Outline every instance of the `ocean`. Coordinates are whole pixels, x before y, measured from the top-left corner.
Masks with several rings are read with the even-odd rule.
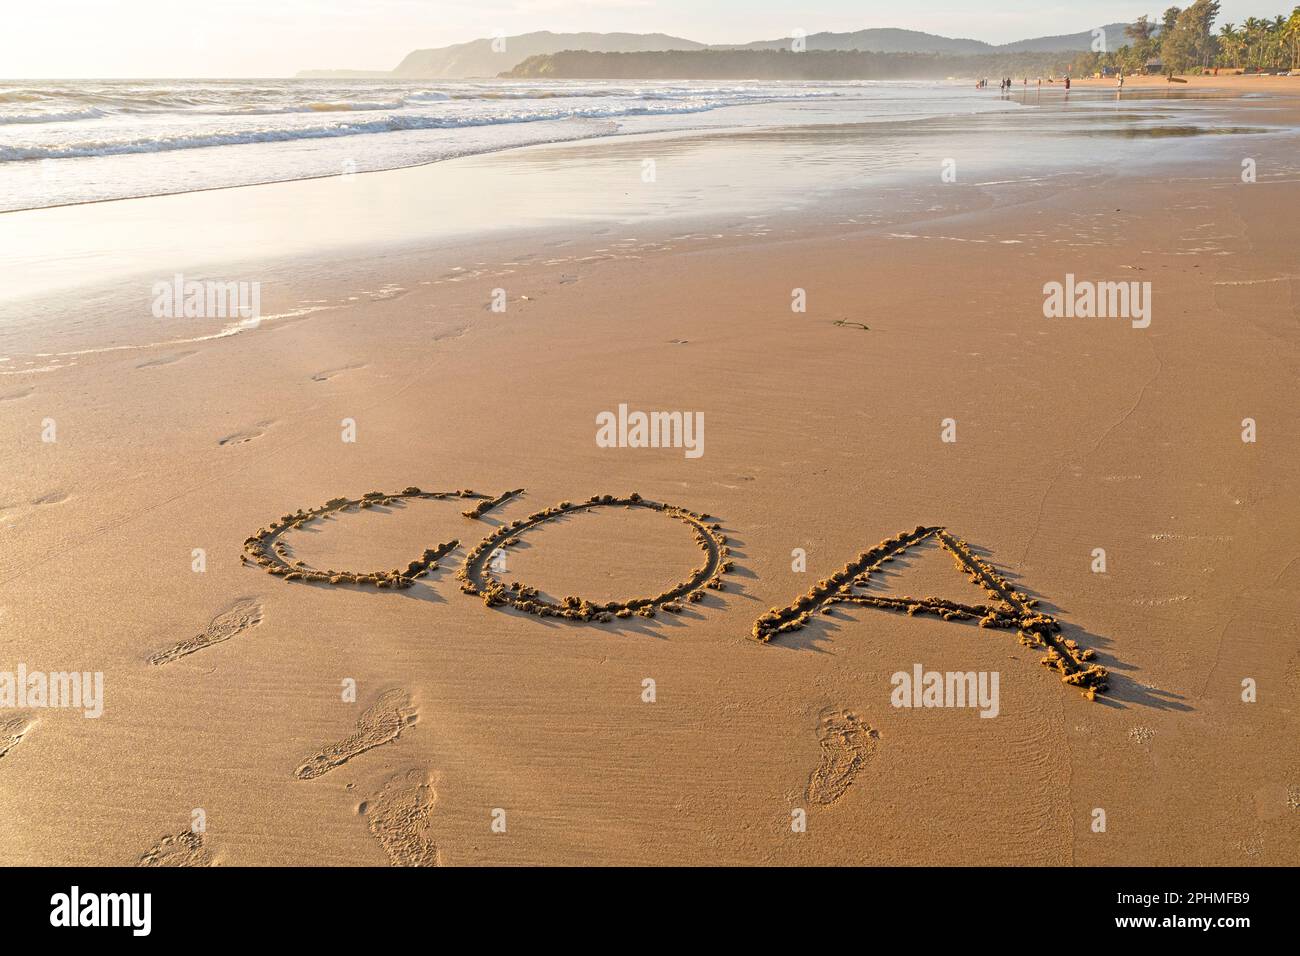
[[[628,83],[561,81],[400,82],[381,80],[202,80],[78,81],[0,81],[0,211],[6,211],[391,169],[526,145],[647,132],[930,117],[1010,108],[1007,104],[962,84],[856,82],[850,83]],[[772,107],[793,105],[809,109],[773,111]],[[833,116],[816,108],[835,106]]]

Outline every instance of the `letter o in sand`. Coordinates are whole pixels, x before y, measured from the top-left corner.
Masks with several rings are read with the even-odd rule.
[[[653,617],[658,609],[673,613],[681,612],[681,599],[694,603],[703,598],[703,588],[724,589],[721,575],[733,570],[727,540],[710,516],[663,503],[648,501],[634,493],[629,496],[598,495],[581,504],[565,501],[545,510],[502,526],[477,545],[467,556],[458,574],[463,593],[480,596],[487,607],[509,606],[543,617],[558,617],[572,620],[605,622],[632,616]],[[698,545],[704,553],[704,560],[686,579],[655,596],[596,604],[578,597],[568,597],[561,603],[552,603],[541,598],[537,589],[518,582],[507,585],[493,575],[491,568],[491,557],[495,551],[528,531],[562,515],[584,513],[596,507],[643,508],[661,512],[692,527]]]

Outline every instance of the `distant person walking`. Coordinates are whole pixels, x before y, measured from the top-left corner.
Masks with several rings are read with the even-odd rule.
[[[1064,80],[1065,85],[1065,89],[1068,93],[1071,87],[1071,79],[1069,75],[1067,75]]]

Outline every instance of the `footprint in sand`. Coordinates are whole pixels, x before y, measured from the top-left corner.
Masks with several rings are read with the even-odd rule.
[[[13,511],[29,507],[37,507],[62,503],[67,501],[71,496],[65,492],[53,491],[37,497],[26,504],[19,502],[12,502],[0,504],[0,513]]]
[[[0,393],[0,402],[12,401],[25,398],[33,394],[35,390],[31,385],[20,389]]]
[[[274,422],[267,421],[258,423],[255,427],[226,435],[218,440],[218,446],[233,446],[250,442],[265,435],[266,429]]]
[[[215,644],[221,643],[261,623],[263,616],[262,604],[253,599],[244,597],[213,618],[203,633],[156,654],[150,658],[150,663],[156,665],[168,663]]]
[[[361,369],[366,367],[366,363],[357,363],[324,370],[314,373],[311,377],[313,381],[320,382],[327,381],[343,373]]]
[[[2,758],[20,742],[35,722],[26,714],[18,714],[0,719],[0,758]]]
[[[499,306],[496,301],[489,301],[483,305],[483,311],[501,314],[505,314],[505,309],[504,305]],[[530,303],[536,301],[536,297],[524,294],[517,296],[515,300],[506,300],[505,305],[516,303]]]
[[[819,738],[822,751],[822,761],[811,774],[807,792],[809,800],[820,805],[832,805],[843,796],[862,767],[876,753],[879,736],[877,732],[863,723],[854,715],[846,711],[836,711],[823,718]]]
[[[298,779],[315,779],[366,751],[397,739],[403,730],[415,723],[419,712],[411,705],[409,695],[400,689],[385,691],[368,709],[362,713],[352,734],[314,755],[293,772]]]
[[[366,817],[370,830],[389,856],[392,865],[413,867],[436,866],[440,863],[437,846],[426,836],[437,795],[430,777],[425,771],[411,770],[392,778],[379,794],[359,807],[359,812]]]
[[[149,359],[141,363],[136,366],[136,370],[156,368],[176,363],[196,353],[194,350],[189,351],[185,351],[159,356]]]
[[[140,858],[136,866],[143,867],[205,867],[214,865],[211,856],[204,844],[204,835],[187,831],[176,835],[165,836]]]

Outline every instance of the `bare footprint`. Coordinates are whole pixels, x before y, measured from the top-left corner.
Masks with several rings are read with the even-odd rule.
[[[149,369],[164,366],[178,362],[197,353],[192,350],[190,351],[185,351],[159,356],[149,359],[137,365],[135,369]]]
[[[263,616],[262,604],[253,599],[244,597],[213,618],[203,633],[156,654],[150,658],[150,664],[159,665],[171,662],[212,645],[224,642],[238,634],[261,623]]]
[[[808,799],[817,804],[828,805],[835,803],[844,795],[859,771],[877,751],[878,733],[847,711],[836,711],[823,718],[819,738],[822,751],[822,761],[811,774],[808,787]]]
[[[35,722],[26,714],[18,714],[0,719],[0,758],[4,757],[8,752],[20,742]]]
[[[397,739],[404,730],[418,720],[418,711],[411,705],[409,695],[400,689],[394,689],[385,692],[359,716],[355,731],[342,740],[315,754],[293,772],[298,779],[315,779],[366,751]]]
[[[346,372],[365,368],[367,363],[356,363],[329,369],[323,370],[313,374],[311,377],[313,381],[322,382],[327,381],[336,376]]]
[[[271,421],[257,423],[255,427],[228,434],[217,441],[219,446],[232,446],[247,443],[255,440],[266,434],[266,428],[272,425]]]
[[[214,865],[211,856],[204,844],[204,838],[202,834],[186,831],[179,834],[165,836],[140,858],[136,866],[143,867],[204,867]]]
[[[71,497],[66,493],[58,491],[53,491],[37,497],[26,503],[20,502],[9,502],[0,504],[0,513],[35,507],[63,503]]]
[[[505,309],[492,300],[483,305],[483,311],[504,314]],[[527,303],[536,301],[535,297],[526,294],[522,294],[517,296],[514,300],[506,300],[506,305],[516,302],[521,303]]]
[[[437,795],[429,776],[425,771],[411,770],[392,778],[378,795],[360,806],[359,811],[366,817],[370,830],[389,856],[392,865],[414,867],[437,866],[439,862],[438,847],[426,836]]]

